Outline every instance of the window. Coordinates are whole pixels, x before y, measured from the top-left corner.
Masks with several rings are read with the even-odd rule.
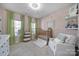
[[[35,34],[36,32],[36,23],[31,23],[32,29],[32,34]]]
[[[14,28],[15,36],[18,36],[21,28],[21,21],[14,20]]]

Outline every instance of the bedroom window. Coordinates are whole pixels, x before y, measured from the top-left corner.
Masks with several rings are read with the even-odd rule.
[[[21,29],[21,21],[14,20],[14,26],[15,36],[18,36]]]
[[[32,29],[32,34],[35,34],[36,32],[36,23],[31,23]]]

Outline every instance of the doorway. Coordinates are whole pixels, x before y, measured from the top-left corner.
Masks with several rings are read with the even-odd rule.
[[[14,28],[15,38],[15,42],[17,43],[21,40],[19,40],[21,28],[21,21],[15,20],[14,21]]]

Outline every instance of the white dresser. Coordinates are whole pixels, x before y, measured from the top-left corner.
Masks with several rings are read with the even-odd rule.
[[[0,56],[7,56],[9,53],[9,35],[0,35]]]

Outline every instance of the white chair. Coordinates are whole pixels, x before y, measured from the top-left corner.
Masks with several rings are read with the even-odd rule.
[[[50,48],[53,52],[55,56],[75,56],[75,43],[76,41],[75,36],[61,33],[55,38],[50,38],[49,41],[49,46]]]

